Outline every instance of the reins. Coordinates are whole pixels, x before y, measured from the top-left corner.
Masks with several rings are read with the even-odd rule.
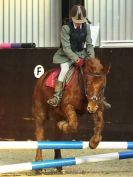
[[[87,96],[86,83],[84,76],[82,67],[79,67],[80,71],[82,77],[84,90],[85,92],[84,91],[86,98]]]

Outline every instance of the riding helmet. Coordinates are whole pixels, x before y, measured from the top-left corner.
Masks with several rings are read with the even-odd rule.
[[[70,11],[70,17],[71,17],[73,22],[76,23],[85,23],[87,21],[86,18],[86,12],[85,8],[81,5],[76,5],[72,6],[72,7]]]

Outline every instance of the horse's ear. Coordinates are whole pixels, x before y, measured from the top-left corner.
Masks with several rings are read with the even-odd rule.
[[[111,68],[111,64],[107,65],[109,66],[104,66],[103,71],[104,74],[108,74],[109,73]]]

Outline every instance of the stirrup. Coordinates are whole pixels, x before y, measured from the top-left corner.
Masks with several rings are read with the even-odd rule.
[[[54,107],[57,107],[61,99],[60,100],[60,96],[55,94],[56,95],[52,95],[54,96],[48,100],[47,101],[48,104]]]

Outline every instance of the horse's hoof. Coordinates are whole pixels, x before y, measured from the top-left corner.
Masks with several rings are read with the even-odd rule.
[[[38,175],[40,175],[46,173],[46,169],[41,169],[39,170],[35,170],[35,174]]]
[[[65,170],[61,170],[60,172],[61,174],[65,174],[67,172]]]
[[[69,134],[68,127],[68,123],[65,121],[61,121],[59,122],[58,122],[57,126],[58,126],[60,130],[67,134],[68,132]]]
[[[66,124],[66,121],[61,121],[57,123],[57,127],[58,126],[60,130],[62,130],[64,125]]]
[[[89,145],[90,149],[95,149],[97,147],[96,144],[95,144],[91,142],[89,142]]]
[[[99,143],[102,139],[102,136],[98,137],[100,138],[92,137],[89,142],[89,147],[92,149],[96,149]]]
[[[55,172],[61,174],[65,174],[65,170],[62,169],[62,167],[57,167],[55,170]]]

